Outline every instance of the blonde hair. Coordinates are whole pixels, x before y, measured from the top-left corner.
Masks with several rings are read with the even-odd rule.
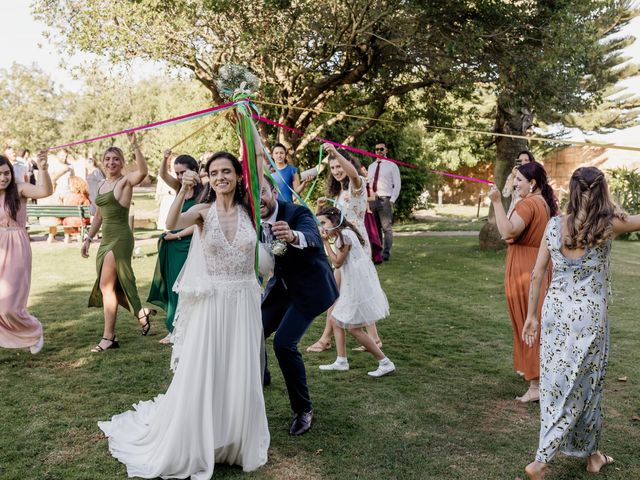
[[[575,170],[570,180],[569,191],[569,202],[567,206],[567,235],[563,244],[569,249],[583,249],[590,248],[603,243],[613,236],[613,227],[612,222],[614,218],[622,220],[627,219],[627,214],[619,208],[611,198],[604,173],[595,167],[582,167]]]
[[[74,176],[69,179],[69,188],[70,192],[75,193],[83,194],[85,196],[89,196],[88,186],[87,182],[80,177]]]
[[[123,151],[118,147],[113,146],[106,149],[102,157],[102,159],[103,163],[105,158],[108,153],[116,153],[116,154],[124,166],[126,163]]]

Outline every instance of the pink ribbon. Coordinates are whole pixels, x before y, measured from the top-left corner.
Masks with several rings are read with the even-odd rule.
[[[202,116],[210,114],[217,111],[232,107],[237,102],[231,102],[224,104],[159,121],[132,128],[110,133],[49,148],[48,150],[52,151],[73,146],[100,140],[128,133],[155,128],[165,125],[193,119]],[[313,137],[314,140],[325,143],[328,143],[340,148],[356,153],[374,158],[387,160],[399,165],[405,166],[411,168],[419,168],[418,166],[407,163],[343,144],[319,137]],[[263,122],[301,135],[305,135],[304,131],[287,126],[256,114],[252,114],[253,118]],[[440,171],[428,170],[430,172],[439,175],[486,184],[494,184],[487,180]]]
[[[206,109],[182,115],[168,119],[128,129],[91,138],[72,142],[67,144],[57,146],[47,149],[51,151],[91,142],[108,138],[123,134],[149,129],[157,127],[182,120],[186,120],[192,117],[201,116],[233,106],[234,102],[224,104]]]
[[[328,143],[340,148],[363,155],[390,161],[396,164],[412,168],[419,168],[418,166],[407,163],[386,157],[374,153],[338,143],[330,140],[324,139],[320,137],[313,137],[314,140],[325,143]],[[485,184],[493,184],[493,182],[478,178],[439,171],[432,170],[428,170],[430,173]],[[253,118],[276,127],[291,131],[300,135],[305,135],[304,131],[290,127],[261,116],[254,114]]]

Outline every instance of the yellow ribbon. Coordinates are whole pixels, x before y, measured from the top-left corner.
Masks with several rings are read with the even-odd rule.
[[[501,137],[523,139],[529,141],[556,143],[570,145],[607,148],[630,151],[640,151],[640,147],[631,146],[600,142],[585,142],[570,140],[543,138],[545,137],[529,136],[482,131],[477,130],[460,128],[425,125],[425,128],[475,134],[489,136],[497,136]],[[299,107],[275,103],[260,101],[254,101],[254,103],[284,108],[290,108],[296,110],[307,111],[316,113],[367,120],[398,125],[403,125],[400,122],[365,116],[353,115],[342,112],[334,112],[317,109]]]
[[[206,123],[182,139],[173,146],[172,146],[170,150],[174,150],[179,146],[185,142],[198,134],[208,127],[216,121],[218,120],[217,116],[214,115],[214,117]]]
[[[478,134],[488,136],[497,136],[511,138],[516,138],[531,141],[558,143],[570,145],[576,145],[594,147],[598,147],[632,151],[640,151],[640,147],[636,147],[624,145],[619,145],[611,143],[597,142],[584,142],[571,140],[555,139],[541,137],[520,135],[498,133],[450,127],[446,127],[425,125],[426,128],[445,130],[459,132]]]
[[[253,103],[291,109],[312,112],[320,114],[325,114],[359,119],[366,120],[370,120],[385,123],[389,123],[399,125],[403,123],[395,121],[371,117],[347,114],[343,112],[334,112],[317,109],[299,107],[268,102],[254,100]]]

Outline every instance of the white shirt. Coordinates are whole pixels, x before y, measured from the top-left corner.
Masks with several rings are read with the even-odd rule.
[[[289,244],[296,248],[302,249],[307,247],[306,239],[303,233],[298,231],[291,230],[296,233],[298,238],[298,244]],[[274,210],[271,216],[267,219],[261,219],[261,222],[268,224],[271,226],[277,221],[277,215],[279,208],[279,204],[276,202]]]
[[[13,165],[15,180],[16,183],[23,183],[28,182],[28,178],[26,181],[25,179],[28,175],[28,167],[26,163],[22,157],[17,157],[15,162]]]
[[[400,193],[401,185],[401,181],[399,169],[396,164],[390,161],[378,159],[369,166],[368,171],[368,179],[370,187],[374,193],[381,197],[390,197],[390,201],[395,203]],[[378,164],[380,168],[377,185],[377,190],[373,190],[376,169],[378,168]]]

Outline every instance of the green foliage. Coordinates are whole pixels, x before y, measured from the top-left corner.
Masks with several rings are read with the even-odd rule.
[[[0,125],[0,139],[15,143],[18,148],[28,148],[33,151],[52,144],[59,139],[61,126],[66,110],[63,97],[51,78],[35,65],[25,66],[14,63],[11,68],[0,70],[0,114],[2,118]]]
[[[608,183],[611,194],[617,203],[626,211],[632,214],[636,214],[640,212],[640,173],[623,167],[614,169],[607,170],[608,178]],[[633,232],[620,237],[631,240],[639,240],[640,238],[637,232]]]
[[[640,212],[640,173],[623,167],[614,169],[607,170],[609,187],[612,195],[616,202],[626,211],[630,213],[635,214]]]
[[[287,430],[291,418],[286,389],[270,344],[268,348],[273,382],[264,392],[271,439],[268,463],[256,472],[244,473],[241,468],[216,464],[215,480],[313,480],[384,479],[492,480],[524,477],[523,467],[533,459],[539,435],[539,405],[517,405],[513,398],[525,391],[527,385],[512,369],[512,333],[503,289],[504,254],[478,252],[475,238],[396,237],[392,260],[376,269],[389,300],[391,315],[377,324],[387,354],[397,365],[396,375],[374,380],[365,374],[376,366],[371,354],[351,352],[354,340],[348,337],[349,372],[321,372],[317,366],[335,360],[335,349],[318,354],[306,354],[303,349],[319,338],[326,318],[318,317],[300,343],[317,420],[311,433],[292,440]],[[34,262],[29,311],[44,323],[45,347],[38,355],[11,349],[0,349],[0,479],[110,480],[126,478],[126,468],[109,454],[107,442],[95,424],[165,391],[172,377],[168,366],[171,349],[156,342],[164,336],[162,315],[154,321],[149,338],[140,336],[136,319],[120,308],[117,331],[122,348],[95,355],[88,351],[102,336],[102,311],[86,308],[87,296],[95,280],[95,258],[83,260],[76,246],[52,245],[32,241]],[[605,385],[604,413],[607,417],[601,444],[616,460],[618,467],[606,469],[606,480],[640,479],[640,429],[633,417],[640,414],[637,400],[640,396],[637,323],[637,273],[640,256],[636,245],[616,241],[612,253],[613,300],[611,304],[611,355]],[[145,257],[132,260],[142,298],[147,293],[156,258],[154,241],[142,246]],[[584,460],[559,455],[552,463],[553,479],[587,479]],[[627,383],[615,380],[626,375]]]
[[[105,134],[175,116],[211,106],[211,99],[208,91],[198,81],[157,77],[135,82],[126,76],[106,75],[95,66],[86,69],[80,74],[85,87],[80,93],[72,94],[56,90],[51,79],[36,68],[15,65],[10,72],[4,72],[0,78],[0,110],[7,121],[3,123],[0,138],[13,141],[32,150]],[[176,153],[187,153],[197,158],[207,151],[220,150],[238,151],[238,142],[234,129],[226,120],[223,113],[201,119],[139,133],[145,155],[152,167],[158,167],[164,150],[171,147],[207,122],[214,121],[205,131],[180,145]],[[99,157],[103,150],[113,145],[121,146],[128,153],[130,146],[123,135],[71,148],[77,154]]]

